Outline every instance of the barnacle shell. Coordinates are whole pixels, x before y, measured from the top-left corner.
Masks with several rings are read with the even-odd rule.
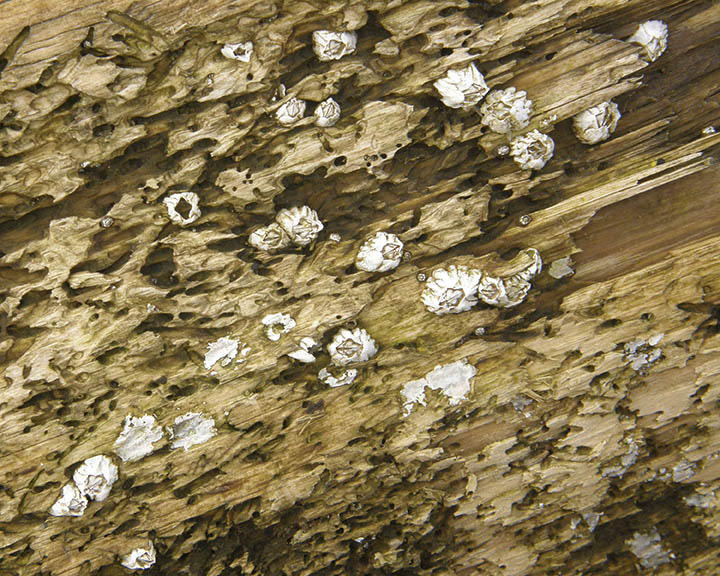
[[[316,212],[307,206],[302,206],[282,210],[276,214],[276,221],[280,226],[288,235],[292,242],[300,246],[304,246],[314,241],[319,233],[324,227]]]
[[[102,501],[107,498],[115,481],[118,479],[118,469],[108,457],[103,455],[98,455],[87,459],[76,469],[73,475],[73,479],[79,491],[88,498],[98,501]]]
[[[313,49],[315,53],[320,61],[326,61],[337,60],[346,55],[354,52],[357,44],[357,34],[354,32],[337,32],[325,30],[314,31],[312,36],[313,42]]]
[[[201,216],[201,212],[199,208],[199,199],[198,195],[192,192],[180,192],[167,197],[162,201],[167,207],[168,215],[173,222],[182,226],[190,225]],[[182,199],[189,204],[190,209],[186,218],[177,211],[177,205]]]
[[[341,109],[338,103],[332,98],[327,98],[327,99],[319,103],[314,112],[315,120],[315,125],[322,127],[329,127],[335,125],[340,118],[341,113]]]
[[[261,250],[270,251],[280,250],[290,245],[291,241],[289,237],[279,224],[273,222],[267,226],[257,229],[249,235],[248,242],[251,246]]]
[[[163,438],[163,429],[157,423],[154,417],[146,414],[141,417],[136,417],[129,415],[126,417],[123,430],[114,443],[115,453],[120,457],[123,462],[131,462],[139,460],[150,453],[154,450],[153,443],[157,442]]]
[[[376,344],[373,338],[363,329],[359,328],[352,329],[354,330],[341,329],[335,336],[327,348],[333,363],[338,366],[344,366],[351,363],[358,362],[364,362],[376,354],[377,350]]]
[[[520,252],[508,265],[513,271],[504,276],[496,277],[485,274],[478,285],[478,298],[489,305],[508,308],[515,306],[523,302],[531,288],[530,280],[542,271],[542,259],[539,252],[533,248],[529,248]]]
[[[339,387],[350,384],[354,381],[358,373],[356,369],[345,369],[338,373],[331,372],[328,368],[324,368],[319,371],[318,376],[321,381],[331,387]]]
[[[253,42],[247,42],[234,44],[229,43],[225,44],[221,50],[222,55],[230,59],[241,61],[246,63],[250,61],[253,51]]]
[[[445,76],[434,82],[434,86],[439,93],[442,101],[445,105],[451,108],[468,108],[473,106],[482,100],[489,90],[483,76],[477,69],[473,63],[464,68],[452,70],[448,70]]]
[[[615,130],[618,122],[621,116],[618,106],[614,102],[609,101],[590,108],[580,113],[573,118],[573,129],[578,139],[583,143],[592,145],[608,139]]]
[[[187,451],[191,446],[205,442],[217,434],[213,417],[206,417],[201,413],[192,413],[190,412],[176,418],[172,426],[167,428],[171,443],[171,449],[183,448]]]
[[[525,91],[518,91],[514,86],[506,89],[494,90],[488,94],[480,109],[482,117],[481,123],[487,126],[494,132],[504,134],[521,130],[528,126],[533,112],[533,103],[527,96]]]
[[[135,548],[127,555],[121,558],[121,565],[132,570],[144,570],[148,569],[154,565],[156,560],[156,552],[152,541],[148,541],[148,548]]]
[[[536,130],[534,130],[524,135],[514,138],[511,143],[511,153],[516,163],[524,170],[539,170],[543,168],[548,161],[552,158],[554,150],[554,141],[548,136]]]
[[[436,269],[428,280],[421,296],[423,302],[429,311],[439,315],[464,312],[468,310],[477,303],[477,289],[483,273],[479,270],[469,268],[465,266],[457,266],[451,265],[447,269],[441,268]]]
[[[82,493],[74,483],[69,483],[63,486],[62,494],[50,509],[50,514],[54,516],[81,516],[83,515],[88,503],[86,496]]]
[[[378,232],[363,243],[360,248],[356,257],[355,264],[358,269],[369,272],[386,272],[395,268],[400,264],[403,254],[403,244],[397,236],[390,233]]]
[[[655,61],[667,49],[668,27],[664,22],[659,20],[651,20],[640,24],[636,31],[627,41],[638,44],[644,48],[648,58],[651,61]]]
[[[291,125],[302,119],[304,115],[306,107],[306,101],[293,97],[292,97],[278,108],[276,112],[276,117],[279,122],[284,125]]]
[[[303,363],[313,363],[317,358],[309,351],[318,346],[318,342],[314,338],[308,337],[304,337],[300,340],[298,349],[289,353],[288,356]]]
[[[282,335],[288,332],[294,328],[296,324],[295,320],[290,315],[281,313],[267,314],[261,321],[265,328],[266,336],[272,341],[278,341]]]
[[[543,266],[542,258],[538,250],[534,248],[527,248],[519,253],[510,264],[521,264],[522,268],[515,273],[522,279],[528,281],[541,273]]]

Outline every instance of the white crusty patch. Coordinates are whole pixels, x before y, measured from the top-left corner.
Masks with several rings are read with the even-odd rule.
[[[319,345],[317,341],[310,337],[304,337],[300,340],[298,349],[289,353],[288,356],[302,363],[311,363],[317,359],[311,351],[311,350]]]
[[[139,460],[153,452],[154,448],[153,444],[161,440],[163,436],[163,429],[157,423],[153,416],[146,414],[140,417],[136,417],[129,415],[126,417],[123,430],[114,443],[115,453],[120,457],[123,462],[133,462]]]
[[[232,44],[230,43],[226,43],[221,50],[222,55],[228,58],[247,63],[250,61],[253,51],[253,43],[249,41],[248,42]]]
[[[282,313],[267,314],[261,321],[265,328],[265,332],[268,339],[272,341],[278,341],[282,335],[291,331],[296,326],[296,322],[290,315]]]
[[[62,493],[58,499],[53,505],[50,510],[50,514],[54,516],[82,516],[87,506],[88,501],[84,494],[77,487],[73,481],[63,486]]]
[[[358,373],[356,369],[344,369],[339,372],[330,370],[329,368],[324,368],[319,371],[318,376],[322,382],[331,387],[341,387],[352,383],[356,378]]]
[[[135,570],[144,570],[148,569],[154,565],[156,561],[156,552],[152,541],[148,541],[148,548],[134,548],[128,555],[121,557],[121,565],[128,569]]]
[[[88,498],[98,501],[104,501],[109,495],[112,487],[118,478],[118,469],[108,457],[103,455],[99,455],[86,459],[73,474],[73,479],[79,491]]]
[[[324,30],[319,30],[312,33],[313,47],[314,51],[320,61],[325,61],[338,60],[344,56],[355,51],[357,43],[357,33],[350,31],[339,32]]]
[[[424,406],[426,405],[425,394],[425,387],[435,390],[440,390],[449,400],[450,405],[457,405],[470,393],[471,381],[476,373],[475,367],[468,363],[466,358],[449,364],[436,366],[433,370],[426,374],[423,378],[406,383],[401,392],[405,399],[404,405],[405,417],[413,411],[414,404],[418,403]]]
[[[172,426],[167,428],[171,440],[171,449],[183,448],[187,451],[193,445],[204,443],[217,434],[213,417],[206,417],[201,413],[192,413],[190,412],[176,418]]]
[[[488,92],[488,88],[483,76],[477,69],[474,64],[470,63],[467,67],[460,69],[454,69],[448,70],[445,76],[437,80],[433,84],[440,96],[443,104],[451,108],[468,108],[473,106],[479,102]]]
[[[207,346],[208,349],[205,355],[204,362],[205,369],[211,369],[218,361],[222,359],[221,365],[226,366],[231,363],[238,353],[239,341],[228,337],[220,337],[217,341],[209,343]]]
[[[632,552],[638,559],[643,568],[655,568],[663,564],[670,562],[671,556],[670,552],[664,550],[661,544],[661,538],[656,526],[651,531],[646,533],[634,532],[632,539],[626,540],[626,543]]]
[[[182,226],[186,226],[196,221],[201,215],[201,211],[199,207],[199,196],[193,192],[181,192],[166,197],[163,201],[167,208],[168,215],[172,222]],[[177,211],[177,207],[181,200],[186,202],[190,207],[187,217],[183,215]]]

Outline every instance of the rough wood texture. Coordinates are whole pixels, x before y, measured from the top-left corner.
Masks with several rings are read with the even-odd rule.
[[[636,574],[661,561],[657,574],[714,574],[720,564],[720,382],[719,135],[702,131],[720,123],[720,3],[700,0],[379,1],[260,0],[58,1],[0,1],[0,362],[0,575],[123,574],[118,558],[150,537],[159,551],[153,574],[337,575],[348,574],[465,575]],[[440,103],[431,83],[447,70],[474,60],[491,85],[525,89],[537,106],[531,125],[556,139],[555,158],[539,173],[524,172],[496,153],[504,138],[483,131],[476,111],[449,110]],[[82,518],[49,517],[48,510],[83,459],[111,452],[126,415],[154,414],[163,426],[190,410],[215,417],[218,436],[185,452],[163,445],[139,463],[119,463],[120,477],[106,502],[91,502]],[[448,262],[493,270],[528,245],[539,249],[547,265],[523,305],[503,312],[483,305],[463,314],[438,317],[422,308],[418,276]],[[304,366],[285,357],[302,335],[328,343],[338,327],[357,324],[370,332],[381,349],[350,386],[329,389],[316,378],[329,357]],[[315,245],[268,255],[246,245],[251,229],[271,222],[277,210],[302,203],[317,210],[326,227]],[[405,419],[401,389],[436,366],[465,358],[477,368],[469,398],[455,407],[435,391]],[[275,122],[273,95],[281,82],[292,94],[316,103],[331,95],[343,106],[339,124],[322,130],[308,119],[288,129]],[[354,254],[367,233],[395,231],[405,243],[409,258],[391,274],[367,274],[353,268]],[[571,116],[612,96],[624,114],[613,138],[592,148],[578,143],[570,129]],[[336,62],[320,64],[311,49],[311,32],[322,28],[358,30],[358,51]],[[645,63],[638,46],[624,42],[641,21],[662,18],[670,27],[669,49],[656,63]],[[199,194],[202,218],[185,229],[169,223],[163,197],[185,189]],[[244,363],[204,369],[205,346],[223,336],[235,337],[252,349]],[[291,313],[298,326],[275,343],[264,337],[260,319],[269,312]],[[222,44],[252,40],[256,50],[247,65],[220,56]],[[662,334],[660,359],[645,365],[624,346],[642,339],[639,354],[653,352],[649,340]],[[551,262],[571,256],[575,274],[557,280],[548,273]],[[656,535],[660,549],[633,547],[633,538]]]

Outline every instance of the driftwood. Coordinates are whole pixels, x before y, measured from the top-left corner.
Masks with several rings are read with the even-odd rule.
[[[7,1],[0,3],[0,390],[0,575],[124,574],[120,558],[151,540],[158,554],[153,574],[224,575],[396,574],[431,575],[714,574],[720,564],[720,303],[718,154],[720,121],[720,3],[700,0],[379,1],[256,0]],[[474,61],[490,87],[517,86],[535,102],[531,125],[555,139],[555,157],[540,171],[523,171],[499,152],[508,139],[483,129],[476,109],[454,110],[442,105],[432,83],[446,72]],[[501,272],[520,250],[537,248],[546,263],[523,304],[506,310],[480,304],[467,313],[436,316],[420,301],[424,276],[449,263]],[[172,449],[167,436],[141,461],[121,462],[113,449],[127,415],[152,414],[164,428],[189,411],[214,418],[217,435],[186,450]],[[82,517],[52,517],[48,512],[83,460],[103,453],[114,460],[120,475],[105,502],[90,502]],[[325,227],[313,244],[267,253],[247,245],[250,232],[271,222],[280,209],[302,205],[315,208]],[[331,388],[317,378],[330,361],[325,349],[339,327],[367,329],[379,348],[350,385]],[[456,404],[434,389],[407,415],[402,388],[439,366],[463,360],[476,368],[468,396]],[[366,273],[353,266],[360,243],[376,231],[395,232],[405,244],[404,260],[392,273]],[[571,131],[571,117],[613,97],[623,115],[612,138],[593,147],[579,143]],[[277,123],[274,112],[291,95],[315,104],[331,96],[342,106],[341,120],[332,128],[315,127],[311,114],[291,127]],[[312,50],[313,30],[357,30],[357,51],[337,61],[319,62]],[[670,30],[668,50],[652,64],[628,37],[647,19],[665,20]],[[198,194],[202,216],[185,228],[170,222],[163,199],[186,190]],[[239,341],[238,362],[205,368],[206,347],[224,336]],[[276,311],[290,314],[298,324],[275,342],[266,337],[260,319]],[[323,344],[314,363],[302,364],[288,357],[305,335]],[[254,42],[248,63],[223,57],[224,43]]]

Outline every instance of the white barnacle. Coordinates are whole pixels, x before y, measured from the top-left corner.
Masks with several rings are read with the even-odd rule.
[[[338,373],[337,371],[332,371],[328,368],[324,368],[319,371],[318,376],[320,381],[333,388],[347,385],[352,383],[356,378],[358,373],[356,369],[346,369],[342,370]]]
[[[171,443],[171,449],[183,448],[187,451],[191,446],[205,442],[217,434],[213,417],[206,417],[201,413],[194,413],[190,412],[176,418],[172,426],[167,428]]]
[[[139,547],[134,549],[127,555],[121,558],[121,565],[132,570],[144,570],[148,569],[154,565],[156,560],[156,552],[152,541],[148,541],[148,548],[143,548]]]
[[[88,502],[86,497],[74,483],[69,483],[63,486],[62,494],[50,509],[50,514],[54,516],[82,516],[87,506]]]
[[[73,480],[80,492],[88,498],[98,501],[103,501],[109,496],[112,486],[118,478],[118,468],[107,456],[99,455],[87,459],[76,469],[73,475]]]
[[[480,270],[469,268],[465,266],[456,266],[452,265],[447,268],[439,268],[435,270],[427,281],[421,296],[423,302],[429,311],[439,315],[451,313],[460,313],[471,309],[477,302],[477,291],[482,274]]]
[[[294,97],[292,97],[279,107],[276,112],[276,119],[283,125],[291,125],[302,119],[304,115],[306,107],[306,101]]]
[[[266,337],[272,341],[277,341],[280,339],[281,335],[287,333],[295,327],[296,323],[294,319],[290,315],[282,313],[267,314],[261,321],[265,328]]]
[[[155,419],[152,415],[146,414],[140,417],[135,417],[130,415],[126,416],[123,430],[116,440],[114,444],[115,453],[120,457],[123,462],[133,462],[139,460],[153,452],[154,448],[153,444],[161,440],[163,436],[163,432],[162,427],[158,425]]]
[[[533,112],[533,105],[532,100],[528,99],[525,91],[518,91],[514,86],[506,89],[494,90],[488,94],[480,108],[482,124],[489,127],[493,132],[504,134],[521,130],[528,126]]]
[[[298,349],[288,353],[288,356],[302,363],[311,363],[317,359],[311,351],[312,349],[317,347],[318,343],[314,338],[308,337],[304,337],[300,340]]]
[[[361,246],[356,256],[355,263],[358,269],[369,272],[387,272],[397,267],[400,263],[402,259],[404,246],[401,240],[394,234],[382,232],[378,232],[366,240]]]
[[[315,122],[316,125],[322,127],[327,127],[334,126],[340,118],[341,113],[341,109],[338,103],[332,98],[327,98],[327,99],[319,103],[314,112]]]
[[[266,226],[258,229],[249,234],[248,243],[255,248],[266,251],[274,251],[283,249],[291,244],[290,238],[280,225],[274,222]]]
[[[312,33],[313,45],[313,49],[319,60],[324,61],[338,60],[344,56],[355,51],[357,44],[357,34],[354,32],[337,32],[325,30],[319,30]]]
[[[448,70],[445,76],[434,82],[434,86],[440,95],[442,102],[447,106],[451,108],[469,108],[475,105],[483,99],[489,90],[483,76],[477,69],[474,64],[470,63],[467,67],[460,69],[454,69]]]
[[[252,42],[248,41],[248,42],[232,44],[233,43],[226,43],[221,50],[222,55],[227,58],[236,60],[247,63],[250,61],[254,48]]]
[[[198,219],[201,215],[201,211],[199,207],[199,196],[193,192],[187,192],[176,193],[166,197],[163,201],[167,208],[169,217],[171,221],[182,226],[189,225]],[[179,208],[184,212],[180,212]]]
[[[635,43],[643,47],[649,60],[654,61],[658,59],[667,48],[668,28],[664,22],[659,20],[649,20],[639,25],[634,34],[627,41]]]
[[[303,206],[280,210],[277,214],[276,217],[276,222],[288,235],[291,241],[300,246],[304,246],[309,244],[314,241],[319,233],[324,227],[316,212],[307,206]]]
[[[575,134],[580,141],[585,144],[592,145],[608,139],[615,130],[621,115],[618,106],[613,101],[608,101],[592,107],[574,116],[573,121],[573,129]]]
[[[344,366],[351,363],[367,361],[377,353],[377,348],[375,340],[363,328],[356,328],[352,330],[341,329],[333,338],[327,348],[333,363],[337,366]]]
[[[534,130],[524,135],[514,138],[511,143],[511,153],[516,163],[524,170],[541,170],[553,156],[554,148],[554,141],[548,136],[536,130]]]
[[[514,273],[522,280],[529,281],[536,276],[542,271],[543,264],[541,256],[538,250],[534,248],[527,248],[519,253],[513,260],[513,263],[518,262],[522,264],[521,268]]]
[[[222,360],[220,365],[225,366],[231,363],[238,353],[239,341],[228,337],[222,337],[214,342],[208,343],[204,361],[204,365],[205,369],[211,369],[218,361]]]

